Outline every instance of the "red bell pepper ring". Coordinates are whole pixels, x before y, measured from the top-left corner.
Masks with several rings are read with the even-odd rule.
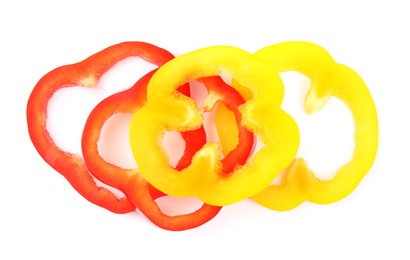
[[[155,199],[166,195],[148,183],[137,169],[124,169],[105,161],[98,153],[98,142],[103,124],[115,113],[134,113],[146,103],[146,87],[155,70],[142,78],[130,89],[113,95],[100,102],[91,112],[85,124],[82,140],[82,149],[85,163],[90,172],[97,178],[104,182],[111,184],[116,188],[122,191],[152,223],[164,229],[176,231],[194,228],[203,224],[215,217],[222,207],[205,204],[195,212],[173,216],[168,216],[162,212]],[[225,84],[220,77],[212,77],[200,80],[209,88],[209,94],[204,109],[209,110],[219,101],[223,102],[226,106],[234,112],[237,122],[240,122],[241,117],[237,107],[245,101],[240,94]],[[254,137],[252,133],[244,129],[239,125],[239,145],[223,160],[224,170],[228,173],[237,165],[244,164],[252,149]],[[190,165],[193,156],[207,142],[203,127],[193,131],[181,132],[182,136],[186,143],[184,153],[175,168],[181,170]],[[181,93],[189,96],[189,85],[186,84],[178,89]]]
[[[27,121],[29,134],[32,142],[41,157],[54,169],[64,176],[74,188],[78,192],[89,201],[95,204],[115,213],[127,213],[135,210],[135,206],[126,198],[118,198],[108,189],[97,185],[84,164],[80,155],[71,153],[64,151],[57,147],[46,128],[47,114],[47,104],[55,92],[62,88],[75,86],[94,87],[101,76],[119,61],[132,56],[138,56],[149,62],[159,66],[173,58],[172,54],[165,50],[156,46],[142,42],[124,42],[109,47],[97,53],[78,63],[62,66],[55,69],[43,76],[35,86],[28,100],[27,107]]]

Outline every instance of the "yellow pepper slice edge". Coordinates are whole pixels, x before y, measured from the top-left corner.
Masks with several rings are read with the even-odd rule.
[[[283,84],[277,72],[270,66],[253,55],[238,48],[229,46],[213,46],[186,53],[164,64],[153,76],[148,85],[147,98],[147,104],[135,113],[130,123],[130,142],[135,159],[143,176],[156,188],[172,196],[194,196],[208,204],[222,206],[234,203],[259,193],[294,159],[299,143],[299,130],[294,120],[280,108],[283,97]],[[208,143],[195,155],[190,166],[181,171],[177,171],[169,166],[167,157],[161,143],[165,131],[173,130],[180,131],[193,130],[201,125],[203,119],[199,106],[190,98],[181,95],[175,90],[181,85],[192,80],[224,74],[235,79],[251,91],[253,98],[245,103],[240,109],[242,116],[242,125],[249,130],[259,135],[265,146],[243,166],[235,170],[228,176],[221,174],[221,160],[222,154],[220,144]],[[206,99],[204,108],[208,110],[213,108],[208,107]]]
[[[332,180],[321,180],[316,177],[303,158],[298,158],[287,168],[281,184],[268,186],[265,190],[252,197],[258,203],[270,209],[281,211],[289,210],[299,205],[304,201],[308,201],[319,204],[326,204],[335,202],[349,195],[357,186],[370,169],[375,159],[378,145],[378,122],[376,108],[370,93],[365,83],[357,73],[347,66],[336,63],[325,49],[312,43],[294,41],[296,42],[284,42],[266,47],[253,54],[257,57],[269,63],[279,73],[289,71],[296,71],[305,75],[311,79],[311,87],[306,95],[304,104],[305,112],[310,114],[320,111],[330,97],[335,97],[343,101],[352,113],[355,129],[354,137],[355,141],[355,149],[351,161],[341,167]],[[234,137],[228,133],[235,130],[230,125],[227,127],[218,127],[218,132],[223,146],[230,147],[235,144]],[[217,125],[221,125],[223,121],[230,115],[221,107],[217,112]],[[236,82],[234,85],[246,99],[250,98],[250,93]]]

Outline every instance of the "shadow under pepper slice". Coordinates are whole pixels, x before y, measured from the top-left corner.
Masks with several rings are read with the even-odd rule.
[[[156,225],[164,229],[176,231],[194,228],[203,224],[210,220],[220,211],[221,207],[205,204],[195,212],[174,216],[165,215],[154,200],[166,195],[148,183],[137,169],[124,169],[107,162],[98,154],[97,143],[100,137],[101,129],[106,121],[115,113],[134,113],[146,103],[146,87],[154,71],[141,78],[131,89],[112,95],[101,102],[93,109],[88,118],[83,132],[82,147],[85,163],[92,174],[102,181],[112,184],[116,188],[124,192],[143,214]],[[235,112],[237,121],[240,122],[240,115],[236,108],[245,101],[237,92],[227,85],[218,76],[201,80],[210,90],[209,96],[213,97],[208,103],[213,106],[217,102],[222,102]],[[253,134],[239,125],[239,137],[240,141],[235,151],[225,157],[225,170],[229,172],[236,166],[244,163],[249,155],[253,145]],[[181,133],[186,143],[185,152],[175,168],[181,170],[190,165],[193,155],[207,142],[203,127],[196,130]],[[177,90],[189,97],[189,85],[185,84]]]
[[[62,88],[74,86],[94,87],[102,75],[119,61],[132,56],[138,56],[143,59],[159,66],[173,58],[173,55],[165,50],[153,45],[142,42],[124,42],[109,47],[97,53],[78,63],[62,66],[55,69],[43,76],[35,86],[28,100],[26,114],[29,134],[32,142],[41,157],[54,169],[65,177],[73,187],[78,192],[89,201],[110,211],[117,213],[127,213],[135,210],[135,206],[126,198],[117,198],[109,189],[97,186],[93,178],[86,168],[80,155],[71,153],[64,151],[57,147],[46,128],[47,114],[47,105],[49,100],[56,91]]]

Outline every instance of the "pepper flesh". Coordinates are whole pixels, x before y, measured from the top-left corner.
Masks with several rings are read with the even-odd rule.
[[[208,204],[221,206],[231,204],[256,194],[266,187],[291,161],[294,157],[299,143],[299,134],[297,126],[293,119],[279,107],[283,97],[283,84],[278,74],[272,67],[244,51],[234,47],[224,46],[215,46],[194,51],[180,56],[164,64],[154,75],[148,85],[147,96],[148,100],[147,104],[135,113],[131,121],[130,130],[130,140],[133,153],[142,175],[155,187],[171,196],[194,196]],[[195,129],[202,125],[202,117],[199,106],[191,99],[175,92],[177,87],[191,80],[206,77],[220,75],[221,72],[236,79],[244,86],[248,87],[254,95],[253,99],[239,108],[242,116],[241,125],[247,129],[259,135],[265,146],[242,166],[237,168],[228,176],[222,173],[220,144],[208,143],[194,156],[191,165],[181,171],[176,170],[169,167],[167,157],[158,144],[166,130],[172,130],[183,131]],[[208,96],[204,104],[204,109],[211,109],[212,97]],[[153,172],[152,165],[156,166]]]
[[[94,87],[102,75],[119,61],[132,56],[138,56],[143,59],[159,66],[173,58],[173,55],[165,50],[153,45],[142,42],[124,42],[109,47],[97,53],[78,63],[62,66],[51,71],[42,77],[34,88],[28,100],[27,107],[27,121],[29,134],[32,142],[41,157],[54,169],[65,177],[75,190],[81,194],[84,198],[93,203],[115,213],[127,213],[135,210],[135,206],[125,197],[121,198],[117,198],[109,189],[98,186],[86,168],[80,155],[71,153],[64,151],[57,147],[46,128],[47,114],[47,105],[49,100],[56,91],[62,88],[75,86]]]
[[[378,124],[376,108],[366,84],[356,72],[344,65],[335,62],[326,50],[314,44],[306,42],[286,42],[266,47],[258,51],[255,56],[271,64],[277,72],[296,71],[305,75],[311,79],[311,87],[305,96],[305,112],[311,114],[319,111],[326,103],[330,97],[336,97],[345,103],[352,113],[355,127],[355,149],[351,161],[340,168],[332,180],[321,180],[316,177],[303,158],[298,158],[286,169],[284,178],[279,185],[271,185],[263,191],[252,197],[258,203],[272,209],[281,211],[290,210],[305,201],[321,204],[327,204],[340,200],[352,192],[370,169],[376,156],[378,143]],[[232,142],[232,137],[223,132],[219,132],[220,140],[223,145]],[[223,124],[226,116],[226,111],[221,111],[217,117],[217,124]],[[236,86],[245,97],[250,95],[240,87]],[[232,126],[228,125],[226,131]]]

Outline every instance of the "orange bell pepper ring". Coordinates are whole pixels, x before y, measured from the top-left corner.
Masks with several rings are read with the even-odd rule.
[[[266,188],[277,175],[290,164],[296,154],[299,143],[299,131],[294,119],[280,108],[284,93],[284,87],[278,73],[269,64],[238,48],[227,46],[214,46],[193,51],[182,55],[164,64],[152,77],[147,88],[147,104],[135,113],[130,123],[130,138],[131,148],[142,175],[155,187],[167,194],[174,196],[194,196],[206,203],[212,205],[222,206],[234,203],[254,195]],[[208,143],[193,157],[191,165],[180,171],[169,166],[167,157],[161,145],[161,141],[165,132],[169,130],[175,130],[180,132],[196,129],[202,125],[203,118],[200,108],[196,102],[190,98],[182,95],[176,91],[178,87],[192,80],[205,77],[216,76],[223,74],[230,76],[249,89],[254,97],[238,108],[242,116],[241,125],[259,136],[265,146],[253,156],[242,166],[235,167],[229,175],[223,173],[221,160],[222,156],[220,143]],[[215,102],[208,96],[204,103],[205,110],[211,110]]]
[[[336,97],[345,103],[352,113],[355,129],[355,149],[351,161],[342,166],[331,181],[317,179],[303,158],[298,158],[287,168],[282,182],[278,185],[271,185],[252,197],[257,203],[272,209],[282,211],[289,210],[299,205],[304,201],[308,201],[319,204],[328,204],[339,200],[350,194],[357,186],[370,169],[375,159],[378,145],[378,122],[376,108],[370,93],[365,83],[359,75],[349,67],[335,62],[326,50],[314,44],[306,42],[285,42],[263,48],[253,55],[269,63],[277,72],[296,71],[305,75],[311,79],[311,86],[306,95],[304,105],[305,112],[311,114],[319,111],[326,103],[330,97]],[[233,127],[229,125],[219,133],[221,143],[225,146],[232,142],[233,137],[226,133]],[[226,111],[217,111],[217,124],[223,124],[226,117]],[[250,95],[242,86],[236,86],[246,100]]]

